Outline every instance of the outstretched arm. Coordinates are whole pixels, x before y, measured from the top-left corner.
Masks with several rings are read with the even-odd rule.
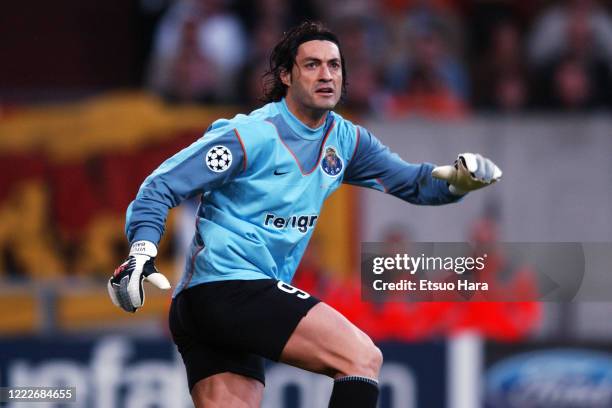
[[[343,182],[350,184],[372,188],[391,194],[410,203],[424,205],[438,205],[458,201],[462,196],[450,192],[447,182],[432,177],[433,165],[428,163],[416,164],[407,163],[396,154],[392,152],[367,130],[361,126],[357,126],[357,143],[352,157],[346,171]]]

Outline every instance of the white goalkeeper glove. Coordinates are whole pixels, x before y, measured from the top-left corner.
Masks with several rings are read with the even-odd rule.
[[[502,177],[502,171],[490,160],[478,154],[468,153],[464,153],[459,155],[454,165],[440,166],[433,169],[432,174],[433,177],[447,181],[451,193],[458,195],[463,195],[470,191],[478,189],[494,183]]]
[[[143,283],[145,279],[161,289],[170,289],[170,284],[166,277],[157,270],[154,264],[154,260],[157,255],[157,248],[154,243],[147,241],[137,241],[132,244],[127,260],[118,267],[108,282],[107,286],[110,297],[113,303],[117,306],[128,312],[134,313],[139,308],[143,306],[145,298]]]

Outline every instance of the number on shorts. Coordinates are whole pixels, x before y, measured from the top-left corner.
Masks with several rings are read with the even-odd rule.
[[[281,281],[277,281],[277,287],[281,290],[287,293],[292,294],[296,294],[297,297],[301,299],[306,299],[310,297],[310,294],[297,288],[290,285]]]

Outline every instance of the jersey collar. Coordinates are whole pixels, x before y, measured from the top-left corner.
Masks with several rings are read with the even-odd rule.
[[[288,108],[286,104],[285,97],[279,102],[277,103],[278,109],[283,118],[290,127],[299,137],[310,140],[316,140],[320,139],[325,135],[325,131],[331,120],[333,120],[331,112],[328,113],[324,122],[321,126],[314,128],[309,127],[300,121]]]

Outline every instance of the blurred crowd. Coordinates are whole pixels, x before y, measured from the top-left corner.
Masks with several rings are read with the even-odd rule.
[[[341,276],[323,266],[320,245],[315,236],[311,241],[299,266],[292,284],[328,303],[367,333],[376,341],[416,341],[442,337],[466,331],[477,331],[484,337],[501,341],[514,341],[526,338],[535,333],[540,325],[542,317],[542,305],[535,300],[539,297],[537,277],[531,267],[507,256],[499,241],[500,227],[493,207],[485,210],[485,215],[471,223],[465,241],[470,243],[474,253],[488,253],[486,268],[473,276],[478,280],[493,283],[485,297],[476,293],[466,302],[464,297],[443,295],[434,299],[431,293],[419,300],[419,295],[414,292],[385,293],[386,298],[375,301],[365,300],[362,294],[364,287],[361,274],[356,271],[348,276]],[[401,224],[393,224],[384,229],[380,240],[385,252],[392,255],[409,253],[415,240],[410,228]],[[522,301],[498,302],[490,300],[505,298],[522,299]],[[502,291],[495,296],[495,291]]]
[[[268,55],[285,30],[305,19],[319,19],[339,35],[346,61],[348,76],[348,92],[342,106],[357,112],[374,114],[384,117],[400,117],[414,114],[444,118],[462,117],[472,111],[519,112],[529,110],[577,111],[609,109],[612,105],[612,8],[603,1],[591,0],[533,1],[486,0],[358,0],[339,2],[317,0],[174,0],[159,20],[154,34],[146,82],[148,87],[171,101],[186,102],[238,104],[253,108],[260,103],[261,77],[268,65]]]

